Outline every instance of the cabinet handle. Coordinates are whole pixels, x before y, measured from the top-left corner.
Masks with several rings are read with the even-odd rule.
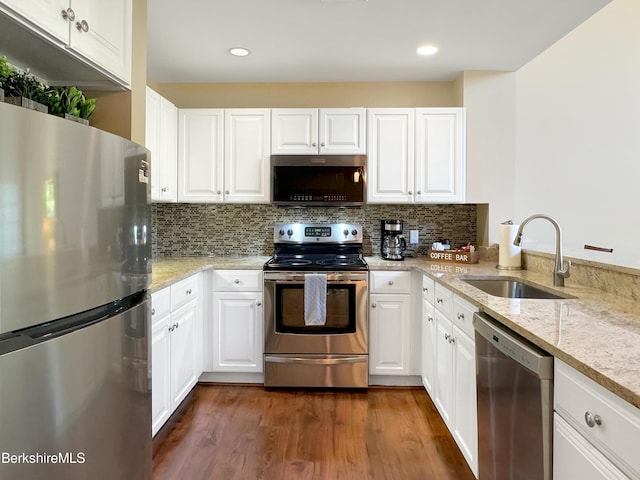
[[[77,31],[81,31],[85,33],[89,31],[89,26],[85,19],[80,22],[76,22],[76,28],[79,30]]]
[[[260,301],[256,301],[256,306],[260,307],[261,305],[262,307],[262,302]]]
[[[321,142],[321,147],[325,147],[325,142]]]
[[[394,284],[395,283],[391,280],[389,280],[388,283],[390,286]]]
[[[66,10],[62,10],[61,13],[62,18],[66,20],[73,21],[75,20],[75,13],[73,9],[71,8],[67,8]]]
[[[376,308],[377,306],[376,302],[375,304],[374,302],[372,305],[372,308]]]
[[[312,142],[311,145],[312,147],[316,147],[317,145],[317,143],[316,142]]]
[[[175,323],[175,328],[176,330],[179,326],[179,323],[177,323],[179,322]]]
[[[192,293],[192,291],[193,290],[190,289],[186,290],[186,294],[189,295],[193,294]]]
[[[417,193],[419,195],[421,195],[421,190],[418,190]]]
[[[584,416],[585,420],[586,423],[588,427],[592,428],[596,425],[600,426],[602,423],[601,417],[597,414],[592,414],[591,412],[587,411]]]
[[[429,291],[428,288],[424,287],[422,288],[423,292],[428,292]]]
[[[433,321],[433,317],[432,316],[428,316],[427,319],[430,323],[431,322]]]
[[[408,192],[408,195],[412,195],[413,193],[410,189]]]
[[[230,191],[229,193],[229,190],[225,190],[225,194],[228,195],[229,195]]]
[[[222,193],[221,190],[217,190],[216,194],[217,193],[219,195]]]
[[[443,299],[441,298],[437,298],[436,301],[437,303],[441,304],[443,303]]]
[[[449,343],[454,344],[456,340],[454,336],[453,338],[452,334],[449,339]]]
[[[234,281],[234,285],[235,283],[236,285],[240,283],[239,279],[235,279]]]
[[[169,326],[168,329],[169,332],[172,332],[173,330],[173,326]]]
[[[152,308],[151,310],[151,314],[154,315],[155,315],[155,308]]]
[[[445,340],[449,341],[451,337],[447,332],[444,336]]]
[[[464,320],[465,317],[464,314],[459,312],[458,314],[457,312],[457,319],[460,320]]]

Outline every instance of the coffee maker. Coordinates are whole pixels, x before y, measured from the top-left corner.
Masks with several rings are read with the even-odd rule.
[[[403,220],[381,220],[381,254],[383,259],[390,260],[404,260],[403,252],[406,250],[406,242],[402,233],[403,231]]]

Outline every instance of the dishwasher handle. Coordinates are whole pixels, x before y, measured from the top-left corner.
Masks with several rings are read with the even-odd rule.
[[[494,347],[504,354],[532,372],[540,379],[553,379],[553,356],[507,328],[485,313],[481,312],[474,313],[473,324],[477,335],[480,335],[484,338]]]

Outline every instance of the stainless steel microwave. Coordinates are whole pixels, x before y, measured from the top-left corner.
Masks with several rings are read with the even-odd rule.
[[[272,203],[276,205],[313,206],[363,206],[366,201],[366,155],[333,155],[329,156],[315,155],[272,155],[271,160],[271,181]]]

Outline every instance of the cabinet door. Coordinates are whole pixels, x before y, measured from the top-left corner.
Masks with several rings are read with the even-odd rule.
[[[177,202],[177,172],[178,168],[177,149],[178,121],[178,110],[173,103],[162,97],[160,98],[160,106],[159,139],[158,145],[159,155],[158,154],[159,172],[159,191],[158,193],[160,201]]]
[[[271,154],[289,154],[293,155],[302,154],[318,154],[318,109],[272,109],[272,129]]]
[[[198,307],[197,300],[195,299],[171,313],[170,341],[171,359],[171,386],[172,404],[174,408],[181,402],[196,383],[198,375],[196,368],[196,351],[195,336]]]
[[[6,11],[15,18],[19,19],[21,23],[25,23],[31,28],[64,44],[68,43],[70,22],[62,17],[61,12],[66,10],[69,6],[69,0],[2,0],[0,10]]]
[[[554,412],[553,459],[553,479],[558,480],[589,479],[587,480],[624,480],[630,478],[625,475],[600,452],[557,414]]]
[[[223,200],[223,126],[224,118],[222,109],[179,109],[178,199],[179,202],[219,202]]]
[[[224,173],[225,179],[225,188],[224,197],[225,201],[244,203],[270,203],[270,111],[266,109],[235,109],[225,111]]]
[[[100,0],[69,0],[70,7],[75,11],[75,19],[71,24],[69,39],[70,48],[128,85],[131,81],[132,12],[132,0],[111,0],[107,2]],[[55,13],[60,16],[60,11]]]
[[[368,109],[367,124],[368,177],[367,181],[368,203],[413,203],[414,133],[414,109]]]
[[[321,109],[319,115],[319,137],[320,141],[319,150],[319,154],[366,154],[365,131],[366,116],[364,108],[340,108],[338,109]]]
[[[422,362],[421,374],[423,384],[428,393],[433,397],[434,393],[435,366],[436,356],[436,333],[435,310],[432,304],[423,299],[422,302],[422,342],[421,354]]]
[[[170,334],[169,330],[171,318],[169,314],[165,314],[162,318],[155,323],[152,329],[151,349],[152,353],[151,370],[152,368],[152,436],[157,433],[171,414],[172,410],[170,359]]]
[[[453,365],[453,349],[450,341],[452,329],[452,322],[436,309],[435,311],[436,327],[436,352],[434,388],[435,394],[434,402],[443,419],[447,426],[451,429],[452,421],[453,379],[453,374],[454,370]]]
[[[473,472],[478,475],[477,416],[476,389],[475,344],[473,339],[467,335],[454,324],[453,329],[452,343],[454,352],[453,393],[454,404],[453,409],[453,425],[452,432],[455,440]]]
[[[263,372],[263,320],[262,293],[234,292],[214,292],[213,299],[214,308],[213,321],[214,365],[213,371],[220,372]]]
[[[458,108],[428,109],[416,109],[415,189],[415,198],[417,202],[463,202],[465,193],[465,116],[464,109]]]
[[[410,375],[410,295],[372,294],[370,298],[370,347],[369,356],[370,374],[379,375]]]

